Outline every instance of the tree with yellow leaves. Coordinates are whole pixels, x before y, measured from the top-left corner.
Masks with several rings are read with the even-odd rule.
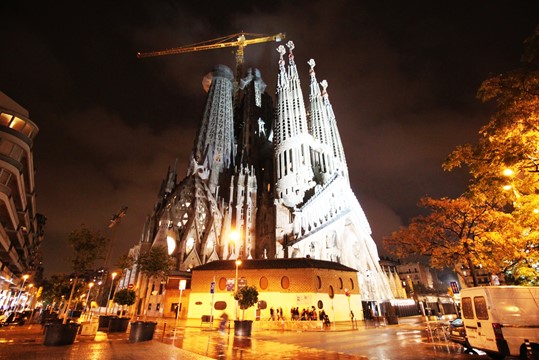
[[[497,110],[486,126],[480,128],[478,141],[476,145],[467,144],[457,147],[448,157],[442,166],[446,171],[465,166],[472,177],[464,195],[456,199],[423,199],[421,203],[431,214],[412,219],[408,227],[402,228],[384,240],[386,249],[402,257],[411,255],[429,255],[432,267],[453,267],[457,272],[460,263],[471,271],[477,286],[474,269],[480,267],[494,274],[504,273],[510,282],[535,284],[539,278],[539,25],[535,33],[528,39],[520,67],[512,71],[489,78],[479,87],[478,96],[482,101],[496,101]]]

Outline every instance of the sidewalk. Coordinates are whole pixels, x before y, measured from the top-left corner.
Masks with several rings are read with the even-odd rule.
[[[332,354],[320,350],[275,342],[270,340],[271,334],[293,332],[328,332],[365,333],[372,330],[387,328],[416,328],[426,326],[420,318],[405,318],[396,325],[384,325],[373,327],[359,321],[357,328],[352,328],[351,321],[334,323],[329,328],[314,326],[319,322],[295,321],[296,329],[284,328],[266,329],[267,324],[278,325],[278,321],[255,322],[252,337],[234,337],[232,328],[228,334],[221,335],[216,326],[211,326],[198,320],[152,319],[145,320],[157,320],[157,325],[153,340],[134,343],[129,342],[129,329],[124,333],[110,333],[98,331],[95,337],[78,335],[74,345],[60,346],[43,346],[43,327],[39,324],[32,324],[21,326],[16,325],[0,328],[0,360],[15,359],[57,360],[64,359],[125,360],[141,360],[150,357],[158,359],[198,359],[223,358],[235,358],[240,355],[245,360],[259,360],[279,358],[320,359],[365,359],[343,354]],[[97,316],[92,320],[97,322]]]
[[[16,359],[21,360],[31,359],[42,360],[79,359],[89,359],[112,360],[120,359],[139,360],[147,360],[149,356],[156,359],[185,359],[190,360],[210,358],[189,352],[178,347],[174,347],[159,341],[150,341],[135,343],[129,342],[129,333],[114,333],[110,334],[98,331],[95,337],[78,335],[74,344],[65,346],[43,346],[43,330],[40,324],[21,325],[9,326],[0,328],[0,360]]]

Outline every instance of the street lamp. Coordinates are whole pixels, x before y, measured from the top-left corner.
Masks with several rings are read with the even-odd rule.
[[[27,306],[30,306],[30,310],[33,310],[32,301],[33,303],[33,290],[34,284],[32,283],[28,284],[29,290],[27,291],[28,295],[24,304],[23,308]]]
[[[28,276],[30,275],[26,274],[21,278],[23,278],[23,282],[20,288],[19,293],[17,297],[16,304],[16,309],[19,305],[20,299],[26,280],[30,277]]]
[[[85,313],[87,312],[88,308],[88,303],[91,290],[94,285],[94,284],[95,283],[91,282],[88,284],[89,288],[87,295],[85,309]]]
[[[238,268],[242,263],[243,262],[239,259],[238,258],[235,262],[236,268],[235,276],[235,280],[234,293],[236,293],[238,289]],[[238,302],[236,299],[236,306],[235,313],[236,321],[238,318]]]
[[[110,300],[111,295],[113,286],[114,286],[114,280],[117,275],[116,271],[115,273],[114,271],[111,275],[112,278],[111,285],[107,299],[107,303],[105,315],[108,315],[108,312]]]

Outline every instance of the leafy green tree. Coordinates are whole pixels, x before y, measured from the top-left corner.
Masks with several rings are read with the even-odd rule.
[[[132,256],[127,253],[121,255],[118,259],[116,263],[116,266],[119,270],[119,277],[117,278],[121,279],[125,275],[128,270],[132,269],[133,265],[135,264],[135,260]]]
[[[173,259],[169,256],[167,248],[163,246],[156,246],[151,248],[146,252],[141,253],[137,259],[136,263],[140,272],[146,276],[146,286],[143,298],[143,304],[144,314],[146,318],[146,310],[149,285],[155,281],[165,280],[168,275],[168,273],[172,268],[174,264]]]
[[[72,259],[74,277],[68,302],[63,315],[65,324],[67,321],[67,312],[70,307],[80,275],[93,267],[95,262],[99,259],[104,259],[109,239],[103,236],[98,231],[93,231],[81,224],[80,228],[73,231],[68,235],[68,243],[72,249],[74,255]]]
[[[71,279],[68,274],[53,274],[49,278],[45,278],[42,283],[43,288],[41,298],[46,305],[60,304],[63,300],[67,300],[69,296],[72,285]],[[81,284],[79,283],[76,290],[76,293],[81,289]]]
[[[246,286],[237,290],[234,294],[234,299],[237,300],[238,304],[242,310],[242,320],[244,320],[244,316],[245,310],[255,305],[258,301],[258,296],[259,294],[255,286]]]
[[[150,279],[161,280],[166,278],[173,265],[172,259],[168,254],[167,248],[163,246],[157,246],[151,248],[147,252],[140,254],[136,262],[140,271]]]
[[[120,317],[123,315],[123,310],[124,306],[130,306],[134,304],[136,299],[136,294],[134,290],[125,288],[118,291],[117,292],[114,296],[114,302],[120,305],[121,306]]]

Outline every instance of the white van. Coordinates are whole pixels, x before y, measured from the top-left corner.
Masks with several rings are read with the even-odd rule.
[[[506,355],[517,356],[523,359],[539,359],[539,287],[507,286],[485,286],[487,287],[466,288],[461,290],[461,311],[468,341],[472,347],[484,351],[492,358],[503,359]]]

